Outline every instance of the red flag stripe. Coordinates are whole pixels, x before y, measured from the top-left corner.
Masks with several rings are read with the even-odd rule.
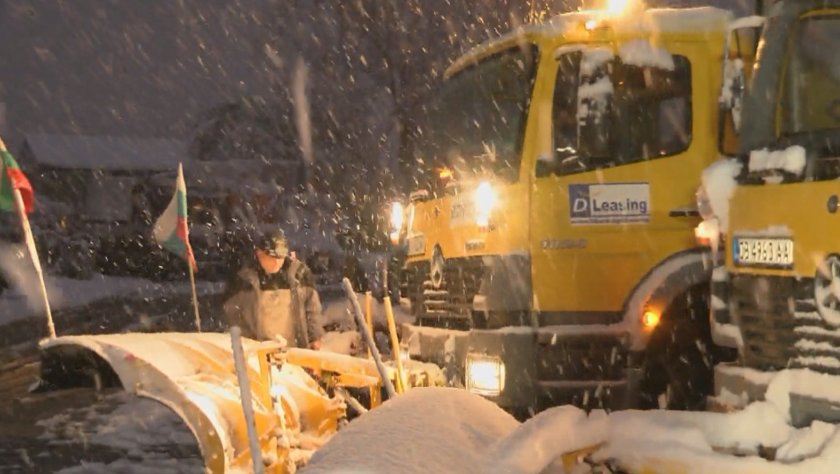
[[[180,217],[178,219],[176,230],[178,238],[185,244],[186,251],[184,256],[192,267],[193,271],[197,271],[197,266],[188,236],[188,224],[186,218]]]
[[[34,194],[30,182],[23,172],[18,168],[7,167],[6,172],[11,184],[12,189],[18,189],[22,196],[26,213],[31,213],[34,209]]]

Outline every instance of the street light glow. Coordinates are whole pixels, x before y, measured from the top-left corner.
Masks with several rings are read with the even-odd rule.
[[[605,9],[609,14],[614,15],[620,15],[626,11],[629,7],[633,0],[607,0],[606,8]]]

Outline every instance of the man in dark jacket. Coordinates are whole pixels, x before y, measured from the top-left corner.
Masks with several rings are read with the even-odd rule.
[[[244,336],[259,340],[276,340],[281,336],[291,347],[307,347],[318,349],[323,332],[320,301],[311,271],[289,249],[288,243],[282,230],[267,234],[258,244],[253,259],[248,260],[228,284],[224,310],[229,325],[240,325]]]

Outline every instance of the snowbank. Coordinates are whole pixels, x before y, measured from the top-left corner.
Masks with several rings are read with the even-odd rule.
[[[621,45],[619,49],[619,56],[624,64],[642,67],[648,66],[669,71],[673,71],[675,67],[674,61],[672,56],[666,49],[654,45],[646,40],[639,39],[629,41]]]
[[[556,407],[542,412],[521,425],[500,409],[484,399],[456,389],[415,389],[352,422],[313,457],[305,473],[464,472],[485,472],[519,474],[538,474],[544,472],[563,472],[560,463],[564,454],[588,448],[594,451],[585,461],[590,467],[608,463],[630,472],[741,473],[833,473],[840,462],[840,432],[837,425],[816,421],[806,428],[792,428],[787,412],[787,390],[801,384],[802,370],[785,377],[775,377],[764,401],[752,403],[743,410],[731,413],[652,411],[586,412],[571,406]],[[776,460],[771,462],[757,454],[774,451]]]
[[[323,324],[327,327],[332,327],[339,331],[347,331],[356,329],[355,321],[350,311],[350,306],[346,298],[343,297],[322,303]],[[387,323],[385,315],[384,303],[373,298],[372,307],[373,318],[375,325],[382,328],[387,327]],[[393,305],[394,316],[397,327],[404,323],[410,323],[414,321],[413,316],[404,308],[398,305]],[[365,305],[365,294],[356,294],[364,311]]]
[[[748,166],[749,172],[757,172],[769,170],[783,170],[795,175],[801,175],[804,169],[806,162],[806,153],[804,147],[797,145],[781,150],[772,150],[765,149],[759,150],[755,150],[750,153]]]
[[[749,406],[746,410],[732,414],[702,413],[632,412],[615,413],[609,416],[610,425],[605,445],[595,456],[596,460],[618,460],[618,464],[632,472],[637,472],[646,467],[668,465],[676,467],[673,472],[702,473],[714,472],[737,473],[833,473],[840,458],[840,437],[835,426],[816,421],[811,427],[795,430],[786,425],[783,418],[771,404],[760,402]],[[772,462],[756,456],[748,448],[757,447],[776,448],[778,461]],[[782,461],[795,461],[818,453],[820,455],[800,462],[786,463]]]
[[[462,390],[447,388],[421,388],[409,391],[354,421],[336,435],[322,448],[315,453],[310,463],[302,472],[311,474],[322,473],[370,474],[389,473],[486,473],[483,457],[491,445],[515,430],[518,424],[512,417],[492,403]]]

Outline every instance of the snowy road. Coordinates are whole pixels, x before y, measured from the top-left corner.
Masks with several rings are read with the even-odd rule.
[[[29,394],[27,389],[37,378],[39,368],[36,347],[43,325],[30,317],[5,325],[0,333],[0,398],[0,472],[19,473],[59,472],[64,473],[90,473],[107,472],[136,473],[202,472],[203,466],[198,448],[190,432],[172,412],[155,402],[126,395],[120,390],[98,394],[90,389],[63,390],[60,396]],[[100,299],[84,306],[71,307],[55,312],[58,334],[68,334],[168,330],[192,331],[193,317],[188,295],[170,293],[156,298],[139,298],[133,294]],[[220,319],[214,309],[220,306],[218,294],[208,294],[201,298],[200,305],[206,330],[217,327]]]
[[[85,389],[62,393],[61,400],[50,398],[37,398],[21,403],[23,411],[11,420],[4,421],[0,437],[0,471],[9,473],[52,472],[67,474],[76,473],[160,473],[203,472],[203,462],[199,448],[191,432],[173,412],[154,401],[131,396],[119,389],[109,392],[98,393]],[[35,423],[27,414],[36,412],[40,415]]]

